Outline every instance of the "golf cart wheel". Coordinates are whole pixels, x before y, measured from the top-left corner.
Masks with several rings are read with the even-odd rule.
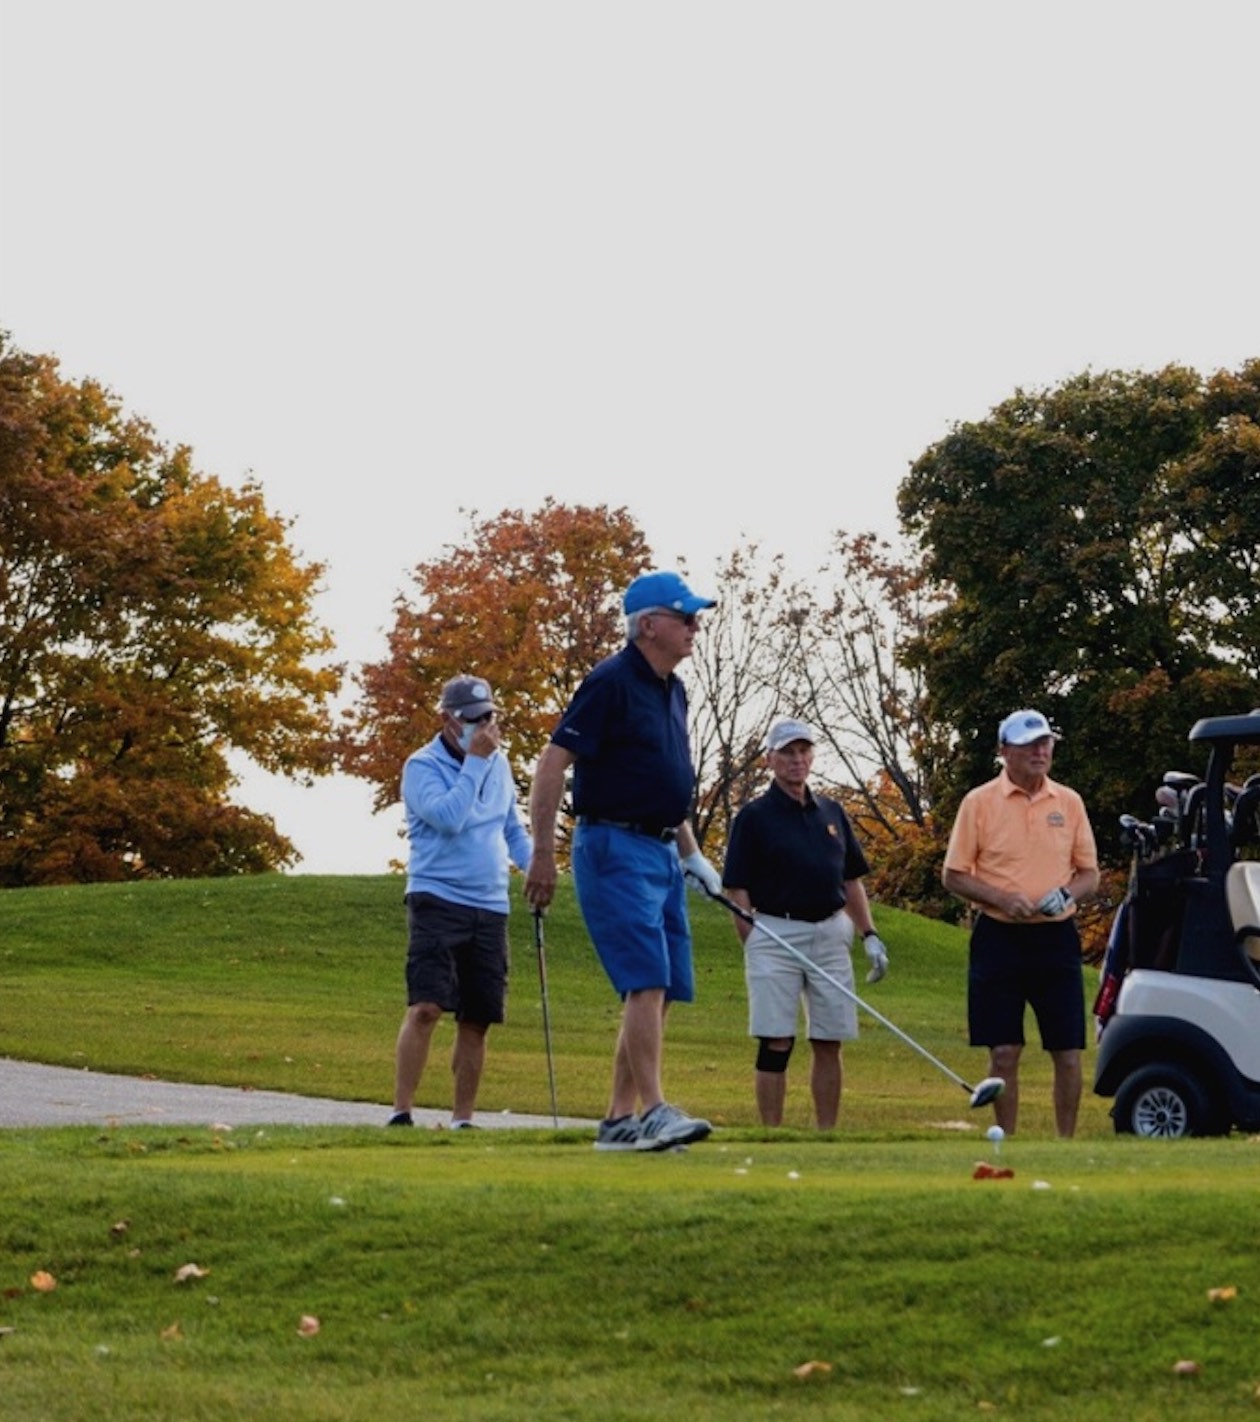
[[[1117,1092],[1112,1113],[1116,1132],[1151,1138],[1177,1138],[1218,1134],[1220,1130],[1214,1121],[1207,1093],[1200,1081],[1187,1070],[1172,1064],[1154,1064],[1138,1069],[1125,1079]]]

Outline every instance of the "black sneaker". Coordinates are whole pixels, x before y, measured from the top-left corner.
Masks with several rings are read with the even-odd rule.
[[[414,1124],[412,1116],[409,1111],[396,1111],[390,1117],[386,1123],[387,1127],[410,1127]]]

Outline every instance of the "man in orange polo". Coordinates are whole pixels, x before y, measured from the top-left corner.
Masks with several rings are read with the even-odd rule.
[[[1043,1048],[1051,1054],[1054,1073],[1053,1098],[1057,1135],[1065,1138],[1074,1135],[1082,1087],[1081,1055],[1085,1044],[1085,1013],[1080,941],[1074,917],[1077,901],[1096,892],[1099,880],[1096,845],[1083,802],[1076,792],[1048,777],[1057,736],[1042,713],[1019,709],[999,724],[998,755],[1003,767],[995,778],[965,795],[952,828],[942,876],[944,887],[977,908],[971,939],[968,980],[968,1014],[971,1045],[989,1048],[989,1074],[1003,1078],[1006,1087],[994,1102],[996,1121],[1009,1136],[1015,1132],[1019,1105],[1018,1070],[1024,1042],[1024,1008],[1030,1004],[1036,1016]]]

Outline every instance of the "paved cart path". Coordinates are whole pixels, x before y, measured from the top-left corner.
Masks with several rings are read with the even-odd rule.
[[[79,1125],[220,1125],[234,1127],[253,1125],[338,1125],[383,1126],[389,1115],[388,1106],[303,1096],[274,1091],[185,1084],[0,1058],[0,1127],[33,1127]],[[552,1116],[506,1112],[477,1112],[476,1125],[489,1128],[553,1127]],[[413,1114],[417,1128],[443,1128],[449,1125],[449,1111],[417,1109]],[[594,1122],[560,1116],[560,1126],[594,1126]]]

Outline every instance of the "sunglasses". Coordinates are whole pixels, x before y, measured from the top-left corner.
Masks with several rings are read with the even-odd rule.
[[[650,615],[654,616],[665,616],[679,621],[689,628],[695,628],[698,624],[699,618],[697,613],[683,613],[670,609],[654,609]]]
[[[473,725],[487,724],[495,718],[495,711],[489,711],[477,717],[469,717],[461,715],[459,718],[464,724]]]

